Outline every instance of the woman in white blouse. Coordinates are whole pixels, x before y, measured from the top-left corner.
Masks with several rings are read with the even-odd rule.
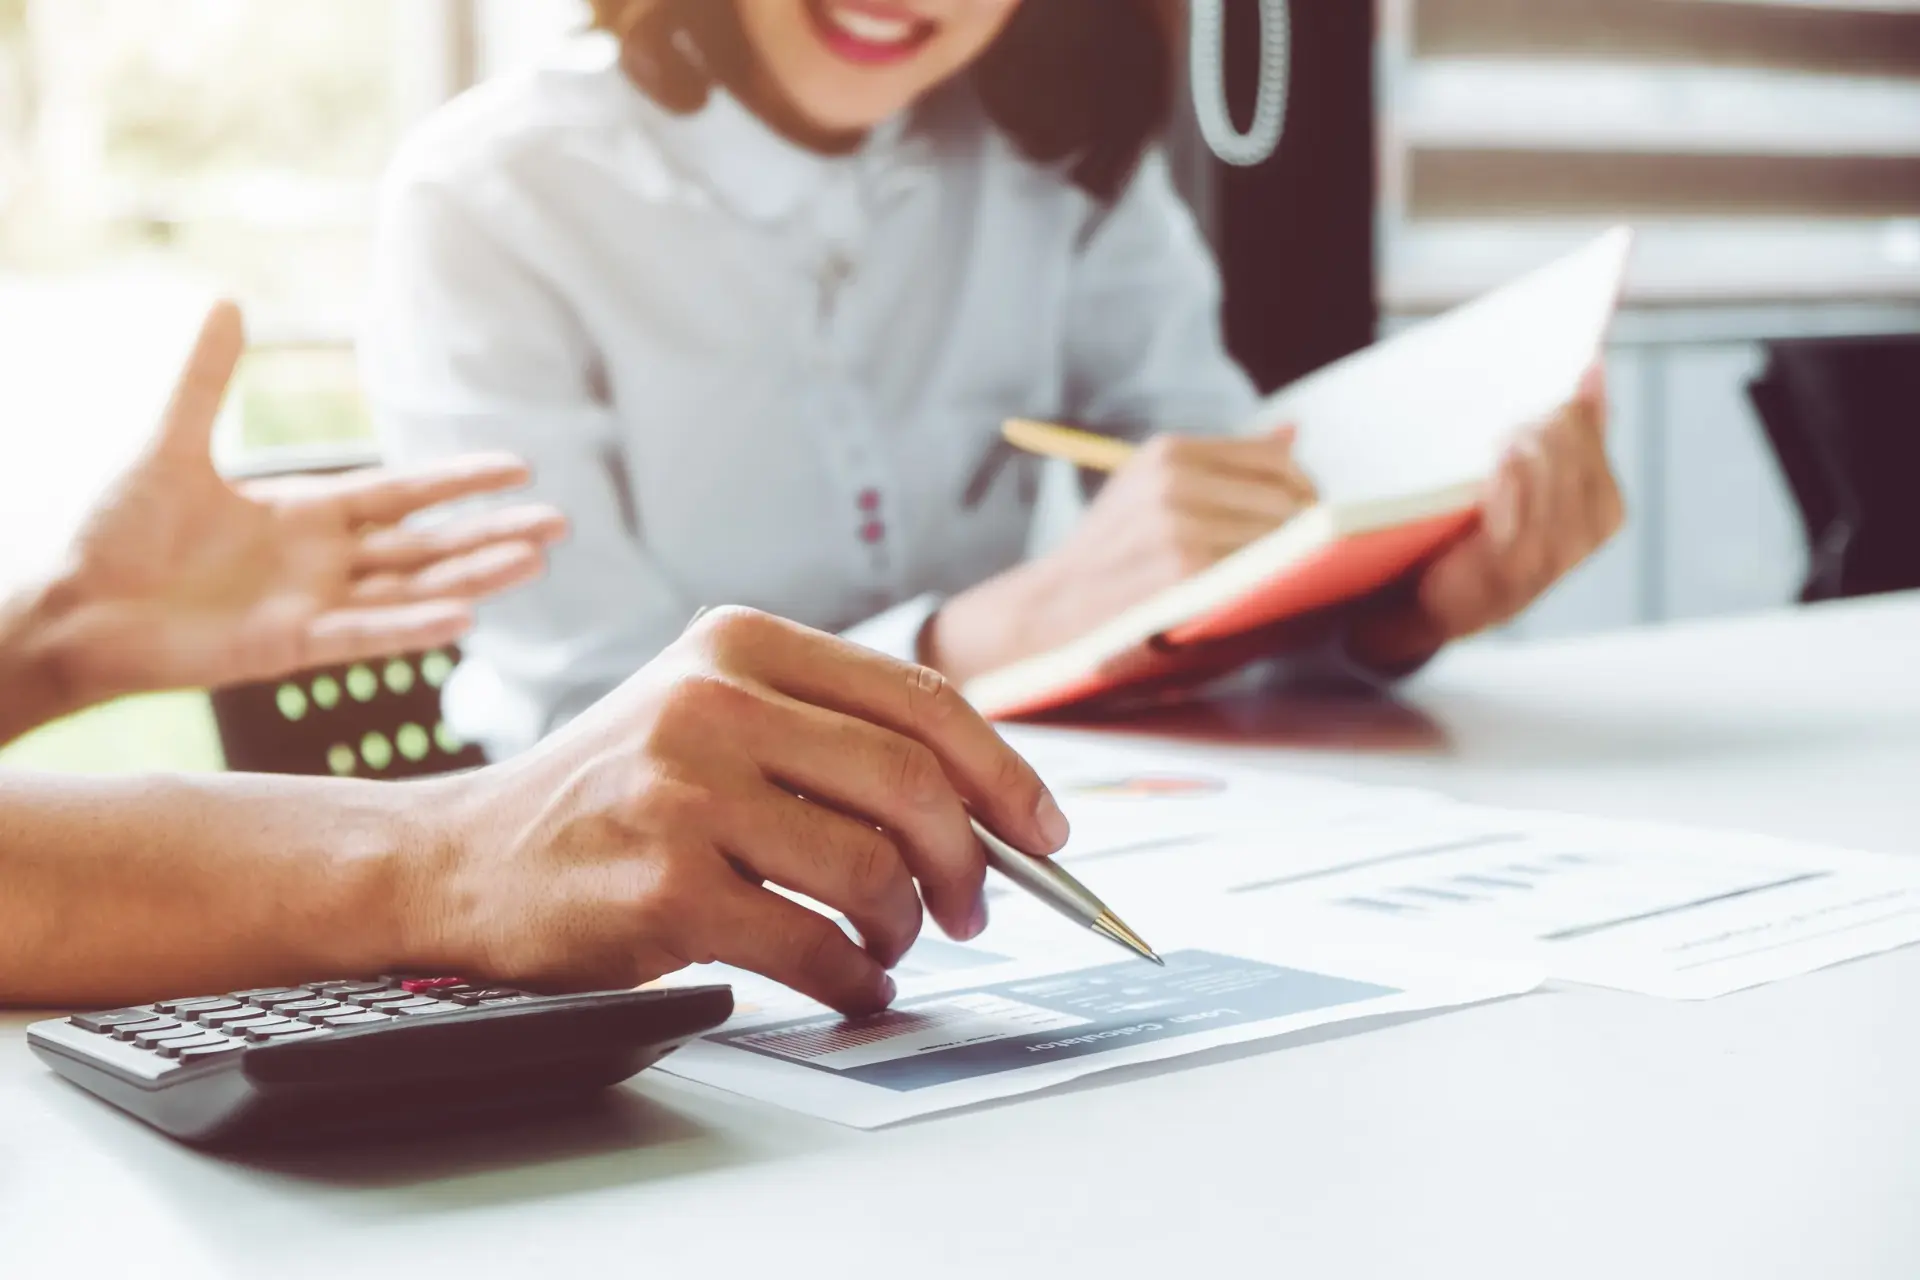
[[[489,608],[449,700],[457,724],[498,753],[527,747],[665,649],[701,605],[745,602],[932,665],[961,680],[1065,640],[1277,526],[1312,498],[1284,437],[1217,439],[1252,411],[1256,392],[1223,348],[1215,266],[1151,145],[1170,102],[1178,0],[596,0],[597,36],[562,64],[484,87],[450,106],[415,138],[397,163],[386,200],[365,371],[389,439],[403,456],[505,447],[533,461],[538,495],[566,510],[576,531],[543,584]],[[1612,534],[1620,520],[1598,390],[1520,439],[1490,493],[1482,529],[1340,638],[1345,655],[1379,671],[1410,670],[1446,642],[1507,618]],[[996,448],[999,422],[1011,415],[1059,418],[1150,441],[1056,552],[1023,564],[1035,492],[1033,466]]]

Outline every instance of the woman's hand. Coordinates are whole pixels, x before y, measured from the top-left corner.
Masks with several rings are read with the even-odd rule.
[[[985,672],[1072,640],[1160,591],[1207,568],[1282,525],[1316,501],[1314,487],[1292,458],[1293,430],[1285,429],[1267,436],[1232,439],[1156,436],[1107,484],[1066,543],[1046,558],[1012,571],[948,602],[929,626],[923,652],[930,663],[962,683]]]
[[[523,463],[506,456],[475,457],[405,474],[378,469],[335,476],[292,477],[231,486],[216,473],[210,452],[213,423],[245,343],[239,312],[229,303],[210,312],[155,440],[95,509],[70,552],[65,569],[38,608],[64,710],[136,691],[244,683],[301,669],[426,648],[456,640],[471,627],[473,602],[525,582],[543,570],[546,547],[562,535],[566,525],[558,511],[530,503],[454,519],[429,529],[401,527],[405,519],[439,504],[516,487],[528,479]]]
[[[1618,532],[1624,520],[1624,504],[1604,447],[1608,410],[1603,371],[1596,366],[1577,399],[1549,421],[1523,434],[1510,448],[1488,490],[1479,527],[1422,572],[1395,604],[1361,618],[1350,631],[1346,645],[1351,656],[1386,673],[1413,669],[1448,643],[1511,620]]]
[[[440,852],[418,867],[403,895],[416,921],[408,962],[416,968],[562,988],[633,986],[694,963],[721,961],[760,973],[852,1015],[881,1010],[895,995],[887,970],[911,948],[921,925],[921,902],[951,936],[970,939],[985,926],[983,852],[968,823],[969,809],[1010,841],[1039,855],[1055,852],[1067,839],[1067,822],[1038,777],[940,676],[787,622],[745,610],[723,610],[703,616],[677,644],[586,715],[528,755],[478,773],[427,785],[443,789],[431,810],[451,824]],[[865,945],[855,942],[830,919],[774,889],[794,892],[847,916]]]

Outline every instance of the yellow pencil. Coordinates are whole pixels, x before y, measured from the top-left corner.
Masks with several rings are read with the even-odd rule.
[[[1073,428],[1043,422],[1012,418],[1003,424],[1003,437],[1011,444],[1024,451],[1045,457],[1064,459],[1083,469],[1104,472],[1116,471],[1126,464],[1135,452],[1135,446],[1125,441]]]

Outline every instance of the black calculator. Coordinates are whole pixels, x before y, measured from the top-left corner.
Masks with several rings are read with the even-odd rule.
[[[384,977],[323,982],[180,999],[41,1022],[28,1027],[29,1046],[60,1075],[171,1136],[199,1146],[237,1148],[475,1122],[581,1101],[632,1076],[732,1015],[733,993],[725,986],[546,996],[452,978]]]

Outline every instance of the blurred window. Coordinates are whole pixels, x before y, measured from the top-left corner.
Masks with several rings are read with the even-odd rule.
[[[224,294],[244,303],[255,344],[222,421],[222,452],[365,438],[371,431],[350,348],[366,286],[377,185],[387,160],[417,118],[485,74],[536,58],[581,23],[579,0],[0,0],[0,449],[0,586],[58,545],[96,488],[146,433],[205,300]]]

